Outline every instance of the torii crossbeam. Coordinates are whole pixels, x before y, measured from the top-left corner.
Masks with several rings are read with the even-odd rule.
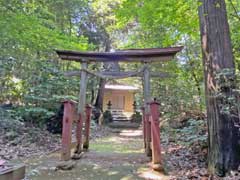
[[[182,50],[182,46],[179,47],[157,48],[137,49],[133,49],[121,50],[114,52],[88,52],[74,51],[60,50],[56,50],[57,53],[61,59],[65,60],[81,62],[87,61],[90,62],[145,62],[162,61],[160,62],[172,60],[176,54],[177,53]]]
[[[159,128],[157,128],[159,122],[157,117],[159,117],[157,110],[158,104],[156,103],[151,103],[150,84],[150,77],[167,77],[167,73],[154,73],[150,71],[149,63],[154,62],[164,62],[173,59],[175,55],[183,49],[182,45],[181,47],[156,48],[140,49],[131,49],[121,50],[114,52],[84,52],[78,51],[56,50],[57,53],[62,60],[75,61],[81,63],[81,70],[72,72],[67,72],[66,75],[71,76],[76,75],[81,76],[80,89],[78,108],[78,117],[76,133],[77,139],[77,145],[75,153],[77,155],[82,152],[82,134],[83,120],[90,119],[85,114],[84,109],[86,102],[86,93],[87,75],[89,74],[103,78],[115,78],[117,79],[129,77],[143,77],[144,85],[144,109],[143,113],[144,115],[143,119],[144,131],[144,142],[146,153],[149,156],[153,155],[153,159],[152,162],[155,167],[161,167],[160,143]],[[93,63],[96,62],[124,62],[128,63],[135,62],[141,62],[145,64],[142,69],[136,71],[126,72],[92,72],[87,69],[87,63]],[[88,149],[88,139],[86,136],[84,144],[87,144]],[[88,134],[89,132],[88,128],[87,130]],[[86,126],[85,129],[86,132]]]

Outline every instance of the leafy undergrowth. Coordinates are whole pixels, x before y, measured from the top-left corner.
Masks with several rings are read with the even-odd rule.
[[[1,111],[0,126],[1,127],[0,132],[0,159],[10,160],[15,159],[32,156],[35,155],[39,155],[52,152],[60,147],[60,135],[54,135],[45,130],[41,129],[25,123],[17,119],[12,118],[5,112]]]
[[[32,124],[21,121],[21,119],[12,118],[7,111],[0,108],[0,159],[11,160],[34,156],[45,155],[57,150],[61,148],[61,135],[53,134],[43,128],[38,128]],[[93,132],[90,138],[94,138],[105,135],[103,134],[108,132],[98,127],[91,123],[91,128]],[[73,141],[75,141],[75,136],[73,133]]]
[[[167,171],[171,177],[172,180],[181,180],[198,179],[205,180],[209,179],[214,180],[218,180],[222,179],[227,180],[235,180],[240,179],[240,172],[233,172],[228,176],[224,178],[220,178],[215,176],[210,176],[207,169],[207,130],[206,119],[198,116],[188,116],[184,118],[181,117],[179,122],[177,126],[170,123],[168,127],[163,129],[162,140],[163,148],[165,155],[165,162]]]

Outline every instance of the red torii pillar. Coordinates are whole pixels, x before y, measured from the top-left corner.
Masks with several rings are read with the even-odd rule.
[[[71,159],[71,152],[72,128],[73,119],[74,107],[74,102],[69,100],[67,100],[63,102],[64,104],[64,110],[62,126],[62,147],[61,156],[61,160],[67,161]]]
[[[159,110],[159,103],[155,101],[154,101],[150,103],[151,121],[151,128],[152,146],[152,168],[157,171],[161,171],[163,170],[162,163],[161,151],[160,134],[159,119],[160,115]]]

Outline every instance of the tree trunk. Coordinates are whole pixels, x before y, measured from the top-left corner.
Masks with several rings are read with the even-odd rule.
[[[103,111],[103,104],[104,92],[104,88],[106,83],[106,79],[102,79],[102,77],[99,82],[99,87],[96,100],[95,104],[95,108],[101,111],[102,113]],[[109,42],[105,44],[105,52],[109,52],[110,50],[110,41],[106,41]],[[107,37],[106,39],[108,39]],[[104,64],[105,66],[105,63]],[[104,68],[105,70],[105,67]]]
[[[95,105],[96,108],[101,110],[102,112],[103,108],[103,104],[104,90],[105,85],[107,81],[105,80],[107,79],[100,79],[98,92],[96,100]],[[107,71],[112,71],[117,72],[115,71],[120,71],[120,67],[118,62],[105,62],[103,66],[104,70]],[[105,52],[109,52],[111,49],[111,41],[109,39],[108,34],[107,37],[105,41]]]
[[[240,161],[239,154],[240,150],[239,141],[239,119],[237,115],[237,106],[234,102],[236,102],[236,97],[233,91],[235,87],[235,76],[234,72],[235,68],[230,37],[229,26],[227,20],[226,6],[224,0],[201,0],[202,3],[199,8],[199,12],[201,35],[205,81],[206,104],[207,108],[208,134],[208,166],[211,173],[221,176],[225,176],[226,173],[230,171],[238,168]],[[234,97],[234,101],[229,101]]]
[[[197,77],[196,73],[193,71],[192,74],[193,78],[195,82],[196,87],[198,92],[199,102],[199,107],[201,111],[203,110],[201,96],[202,98],[201,93],[201,86],[200,82]]]
[[[91,90],[91,101],[90,99],[91,104],[93,104],[95,99],[95,89],[93,87]]]
[[[95,104],[95,107],[101,111],[103,111],[103,101],[104,93],[104,89],[106,82],[106,80],[104,79],[100,79],[98,92]]]

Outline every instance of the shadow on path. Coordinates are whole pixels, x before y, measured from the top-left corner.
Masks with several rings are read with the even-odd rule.
[[[119,130],[114,129],[108,136],[90,141],[90,150],[83,155],[82,159],[76,161],[76,167],[71,170],[67,171],[56,171],[55,168],[59,160],[60,156],[59,152],[44,157],[40,157],[35,159],[29,159],[25,162],[28,167],[27,170],[27,179],[42,180],[46,179],[47,180],[123,180],[146,179],[157,179],[164,180],[169,178],[161,174],[154,173],[149,169],[149,165],[150,159],[146,157],[144,152],[142,139],[142,135],[141,130]]]

